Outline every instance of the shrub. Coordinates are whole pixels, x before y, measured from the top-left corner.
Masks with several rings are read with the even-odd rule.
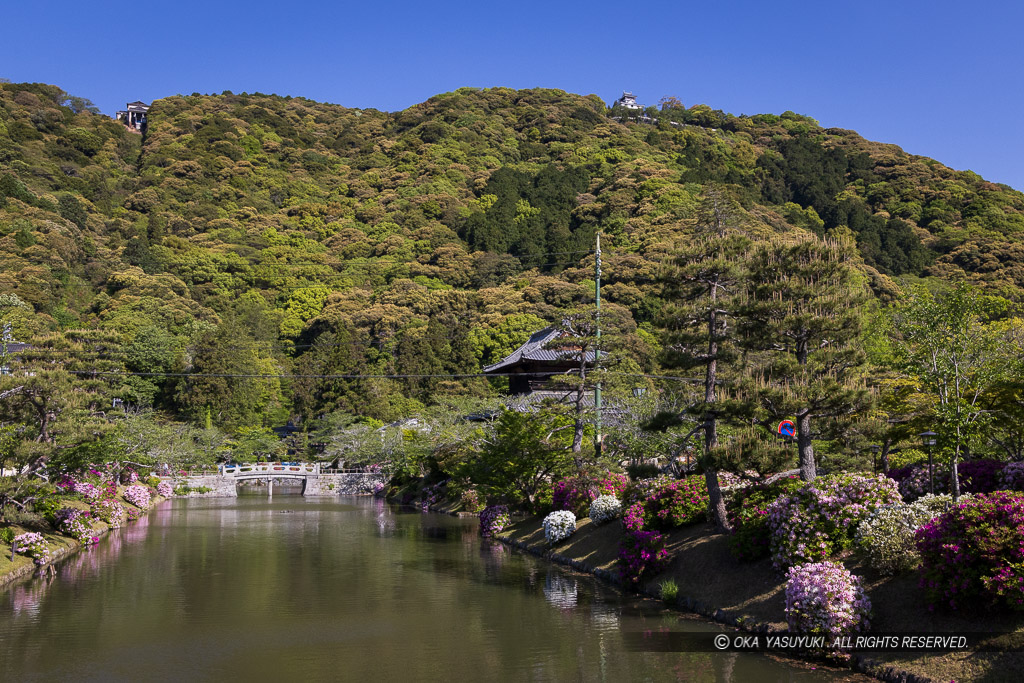
[[[479,516],[480,522],[480,535],[486,537],[492,537],[505,528],[509,523],[510,519],[508,509],[506,505],[487,506],[481,511]]]
[[[133,484],[125,488],[123,495],[124,499],[133,505],[144,510],[149,508],[151,497],[151,493],[149,488],[143,485]]]
[[[827,561],[791,567],[787,573],[785,614],[789,629],[796,632],[826,636],[830,639],[853,632],[865,631],[869,628],[870,603],[861,586],[859,579],[839,564]]]
[[[666,530],[707,520],[708,496],[705,477],[701,475],[694,475],[684,479],[675,481],[657,490],[646,502],[645,510],[649,518],[649,524],[652,529]]]
[[[956,610],[969,605],[986,606],[1001,606],[1024,611],[1024,494],[999,490],[995,493],[978,495],[931,520],[916,532],[916,546],[922,558],[920,584],[925,591],[932,608],[940,604]]]
[[[620,564],[619,574],[624,584],[635,586],[649,576],[659,574],[668,567],[670,560],[668,552],[665,548],[665,537],[660,531],[627,531],[621,541],[618,560]]]
[[[89,482],[74,482],[73,487],[73,491],[83,497],[87,501],[91,503],[99,498],[102,492],[100,488]]]
[[[157,494],[164,498],[170,498],[173,494],[173,487],[171,483],[166,481],[161,481],[156,485]]]
[[[673,579],[667,579],[669,580],[662,581],[659,586],[659,594],[662,600],[668,603],[673,603],[677,601],[678,597],[679,587]]]
[[[646,463],[640,464],[631,464],[626,467],[628,476],[635,481],[658,477],[661,471],[657,465]]]
[[[570,510],[556,510],[546,516],[542,524],[546,540],[550,545],[561,541],[572,535],[576,530],[576,517]]]
[[[552,501],[552,508],[556,511],[571,511],[574,515],[583,513],[588,509],[590,504],[598,495],[597,488],[591,480],[584,477],[573,477],[556,482],[553,488]]]
[[[1,541],[7,544],[11,544],[15,536],[14,529],[8,527],[0,528],[0,541]]]
[[[1024,490],[1024,462],[1012,462],[1007,465],[999,474],[1000,485],[1003,490]]]
[[[790,495],[779,498],[768,507],[768,522],[771,533],[771,552],[774,565],[779,568],[822,560],[850,547],[856,527],[877,508],[901,502],[895,482],[883,476],[871,477],[842,473],[817,478],[804,484]]]
[[[965,461],[958,465],[958,473],[962,492],[973,493],[990,493],[1000,488],[1000,473],[1006,467],[1005,463],[990,459],[973,460]]]
[[[622,512],[622,506],[620,501],[612,495],[602,495],[597,498],[591,503],[588,515],[592,522],[598,525],[606,523],[619,517]]]
[[[468,489],[461,494],[460,499],[460,503],[463,510],[473,513],[478,513],[483,507],[476,490],[472,489]]]
[[[127,514],[121,503],[111,499],[103,499],[93,505],[92,510],[93,514],[100,519],[108,523],[111,528],[118,528],[123,525],[127,518]]]
[[[931,486],[931,477],[927,466],[914,466],[910,468],[910,473],[899,483],[899,490],[904,501],[911,502],[929,493]],[[934,489],[936,493],[947,493],[949,489],[949,471],[937,464],[934,467]]]
[[[80,542],[87,545],[98,542],[98,537],[94,535],[90,519],[90,513],[73,508],[62,508],[55,516],[56,525],[59,530],[66,535],[74,538]]]
[[[630,483],[624,491],[621,499],[626,507],[634,503],[644,501],[659,489],[672,483],[673,479],[665,475],[661,475],[656,477],[636,480]]]
[[[729,546],[733,556],[742,561],[754,561],[770,555],[771,535],[768,523],[768,507],[779,498],[792,493],[801,487],[803,482],[795,476],[781,479],[769,484],[759,484],[739,490],[732,496],[727,505],[728,520],[732,529],[729,539]]]
[[[17,553],[27,556],[32,558],[37,565],[45,565],[50,559],[49,549],[45,539],[41,534],[34,532],[27,532],[14,537],[12,542],[17,548]]]
[[[621,498],[626,489],[629,485],[630,481],[628,476],[622,473],[608,472],[598,483],[598,490],[600,494],[617,498]]]
[[[891,575],[913,570],[921,559],[916,549],[915,532],[938,514],[942,514],[952,502],[952,496],[944,494],[936,496],[927,495],[911,504],[897,504],[880,508],[859,525],[855,537],[857,543],[864,551],[870,566],[881,573]]]

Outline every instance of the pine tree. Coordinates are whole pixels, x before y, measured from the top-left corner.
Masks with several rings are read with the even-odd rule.
[[[867,359],[860,344],[861,318],[858,309],[867,299],[866,290],[854,267],[856,252],[851,238],[841,235],[823,240],[809,235],[794,242],[773,241],[757,249],[752,257],[748,300],[742,309],[741,331],[747,351],[761,354],[750,393],[764,413],[765,422],[795,417],[801,477],[808,482],[816,477],[812,427],[816,418],[830,418],[853,415],[866,407],[870,396],[863,379]]]

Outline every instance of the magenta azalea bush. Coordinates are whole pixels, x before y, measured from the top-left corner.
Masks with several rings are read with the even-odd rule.
[[[802,486],[803,482],[797,476],[780,479],[770,484],[760,484],[746,487],[736,491],[727,504],[727,517],[732,531],[729,537],[729,547],[735,558],[741,561],[751,562],[770,555],[771,534],[768,522],[768,507],[780,497],[791,494]]]
[[[473,513],[478,513],[483,507],[479,499],[479,495],[475,489],[468,489],[461,494],[460,501],[463,510]]]
[[[921,556],[920,585],[925,591],[931,607],[940,606],[959,609],[969,606],[999,606],[1015,610],[1024,610],[1024,493],[998,491],[994,493],[977,495],[933,519],[916,532],[917,549]]]
[[[90,513],[73,508],[67,507],[58,511],[54,517],[57,528],[64,534],[74,538],[83,544],[88,545],[98,542],[91,525]]]
[[[12,547],[17,547],[17,553],[32,558],[36,564],[41,566],[49,562],[50,558],[49,549],[45,539],[41,534],[34,532],[26,532],[15,537],[12,542]]]
[[[859,580],[840,564],[825,561],[791,567],[787,573],[785,615],[790,631],[802,633],[826,636],[830,639],[856,632],[862,632],[868,630],[871,606]]]
[[[706,520],[708,497],[704,475],[694,475],[681,480],[658,480],[658,486],[643,499],[633,503],[627,507],[623,517],[623,524],[629,531],[652,530],[667,531],[678,527]]]
[[[486,507],[481,511],[479,516],[480,522],[480,535],[486,537],[492,537],[501,531],[509,524],[510,520],[508,508],[506,505],[496,505]]]
[[[779,498],[768,507],[768,523],[771,534],[771,553],[774,566],[781,568],[823,560],[851,546],[856,527],[880,506],[897,504],[901,501],[895,481],[882,475],[872,477],[841,473],[820,477],[804,484],[790,495]]]
[[[597,487],[594,482],[585,477],[573,477],[556,482],[553,487],[552,498],[552,509],[556,511],[567,510],[579,515],[585,514],[591,502],[599,495]]]
[[[146,486],[138,484],[133,484],[125,488],[123,495],[124,499],[133,505],[144,510],[149,508],[151,496],[150,489]]]
[[[629,485],[630,481],[628,476],[622,473],[608,472],[598,483],[598,490],[601,495],[610,496],[620,499]]]
[[[166,498],[170,498],[173,494],[173,487],[171,483],[167,481],[160,481],[156,488],[157,494],[161,497]]]
[[[662,572],[667,568],[670,562],[669,554],[665,547],[665,535],[656,531],[641,531],[627,531],[620,542],[620,548],[618,557],[619,565],[619,574],[622,581],[625,585],[635,586],[645,579]]]
[[[1006,463],[990,459],[967,460],[958,464],[958,470],[961,492],[968,493],[989,493],[1001,489],[1000,473],[1006,467]]]

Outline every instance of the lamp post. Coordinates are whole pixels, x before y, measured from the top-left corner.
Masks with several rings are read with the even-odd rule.
[[[936,443],[936,433],[929,431],[918,434],[922,439],[923,444],[927,449],[929,468],[930,493],[934,496],[934,476],[933,447]]]
[[[877,474],[877,456],[881,447],[877,444],[870,444],[869,447],[873,454],[873,474]]]

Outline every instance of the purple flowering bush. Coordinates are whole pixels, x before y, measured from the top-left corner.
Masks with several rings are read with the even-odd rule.
[[[1000,606],[1016,610],[1024,610],[1024,494],[1006,491],[978,495],[934,518],[916,532],[917,549],[921,556],[920,585],[925,590],[931,609],[940,604],[957,610],[969,606]]]
[[[737,560],[751,562],[770,555],[771,535],[768,523],[768,508],[776,500],[783,496],[790,495],[804,484],[799,478],[793,476],[778,480],[769,484],[760,484],[740,489],[732,496],[727,505],[727,517],[732,530],[728,541],[731,552]]]
[[[123,496],[126,501],[139,508],[144,510],[149,508],[151,497],[150,489],[146,486],[138,484],[134,484],[124,488]]]
[[[594,482],[585,477],[572,477],[558,481],[554,485],[552,495],[552,508],[556,511],[569,510],[575,515],[585,514],[590,504],[599,494],[598,489]]]
[[[879,507],[899,503],[901,499],[894,480],[881,475],[874,477],[840,473],[817,478],[804,484],[790,495],[779,498],[768,506],[768,523],[771,534],[771,553],[774,565],[779,569],[826,559],[852,545],[854,531],[860,523]]]
[[[618,559],[620,564],[619,573],[622,582],[627,585],[635,586],[648,577],[653,576],[667,569],[670,562],[669,554],[665,547],[665,535],[656,531],[627,531],[621,541]]]
[[[508,508],[506,505],[496,505],[486,507],[481,511],[479,516],[480,522],[480,534],[484,537],[492,537],[501,531],[509,524],[510,520]]]
[[[967,460],[958,464],[958,472],[961,491],[969,493],[989,493],[1001,489],[1000,473],[1006,467],[1006,463],[990,459]]]
[[[1014,490],[1019,491],[1024,490],[1024,462],[1011,462],[1005,466],[999,474],[1000,489],[1005,490]]]
[[[840,564],[826,561],[790,567],[787,573],[785,615],[790,631],[802,633],[826,636],[830,639],[855,632],[862,632],[868,630],[871,606],[858,578],[852,574]]]
[[[17,548],[17,553],[30,557],[34,560],[35,564],[42,566],[50,561],[50,553],[45,539],[41,534],[34,532],[26,532],[15,537],[12,542],[12,545]]]

